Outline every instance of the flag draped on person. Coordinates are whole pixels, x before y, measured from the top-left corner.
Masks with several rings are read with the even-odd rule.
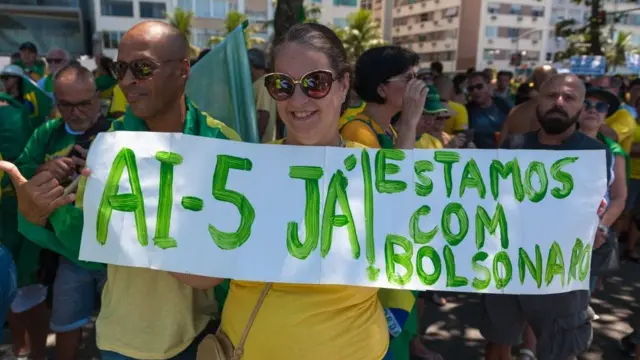
[[[259,138],[257,128],[257,115],[253,91],[251,74],[244,33],[244,29],[248,24],[247,22],[233,31],[220,43],[211,49],[211,51],[193,66],[186,88],[186,93],[199,108],[232,128],[247,142],[259,143]]]
[[[54,101],[46,92],[39,88],[37,84],[34,81],[27,77],[23,77],[22,82],[22,92],[25,103],[29,107],[31,114],[29,118],[29,122],[31,127],[31,132],[44,123],[54,107]]]

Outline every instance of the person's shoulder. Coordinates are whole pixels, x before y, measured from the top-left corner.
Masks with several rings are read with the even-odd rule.
[[[581,132],[577,132],[574,136],[576,137],[573,144],[575,144],[574,149],[577,150],[604,150],[609,151],[610,149],[602,142],[595,138],[586,135]]]
[[[206,118],[206,125],[210,128],[219,130],[222,136],[215,136],[221,138],[228,140],[238,141],[242,141],[240,136],[238,135],[236,131],[229,127],[221,121],[215,119],[208,114],[203,112]]]
[[[367,146],[354,141],[346,140],[345,143],[345,147],[348,148],[370,148]]]
[[[505,139],[499,148],[506,149],[524,149],[533,148],[537,139],[537,132],[533,131],[531,132],[523,133],[509,134]]]

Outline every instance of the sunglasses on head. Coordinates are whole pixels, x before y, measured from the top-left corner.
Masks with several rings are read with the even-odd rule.
[[[303,93],[307,96],[313,99],[321,99],[325,97],[329,94],[333,83],[336,79],[332,71],[326,70],[315,70],[304,75],[297,81],[290,76],[282,73],[272,73],[265,76],[264,80],[264,84],[270,95],[275,101],[283,101],[289,99],[294,95],[296,86],[299,85]]]
[[[174,61],[182,61],[185,59],[175,59],[156,62],[149,59],[142,59],[129,62],[121,61],[113,62],[112,69],[117,79],[120,80],[124,79],[128,70],[131,70],[133,77],[137,80],[145,80],[151,78],[155,72],[160,68],[160,65],[166,63]]]
[[[63,60],[65,59],[55,58],[46,58],[46,62],[49,64],[60,64],[65,61]]]
[[[470,93],[474,91],[475,90],[482,90],[484,88],[484,84],[480,83],[479,84],[473,85],[469,85],[467,88],[468,92]]]
[[[585,110],[589,111],[593,108],[596,112],[601,113],[607,113],[609,109],[609,105],[608,103],[600,102],[592,102],[588,100],[584,100]]]

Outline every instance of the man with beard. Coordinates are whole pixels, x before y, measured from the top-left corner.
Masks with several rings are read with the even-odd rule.
[[[591,322],[593,315],[588,306],[589,294],[586,290],[558,294],[540,295],[485,295],[483,300],[484,310],[481,333],[489,342],[486,351],[486,360],[511,360],[511,347],[519,344],[526,323],[530,326],[537,339],[537,358],[541,360],[572,360],[588,349],[592,334]],[[576,125],[579,116],[584,107],[585,88],[581,80],[573,74],[554,75],[541,87],[536,111],[541,130],[507,138],[501,147],[511,149],[554,150],[606,150],[607,177],[611,178],[612,157],[607,147],[598,141],[578,131]],[[593,248],[602,246],[602,238],[597,236]]]
[[[56,105],[62,117],[48,121],[36,129],[26,145],[22,153],[15,163],[27,179],[41,172],[49,172],[61,185],[68,185],[80,172],[84,163],[83,154],[97,134],[108,130],[112,122],[100,114],[100,102],[93,75],[89,70],[78,64],[73,64],[62,68],[55,74],[53,88],[55,93]],[[105,279],[104,265],[82,263],[61,255],[53,285],[53,303],[50,327],[56,334],[56,359],[69,360],[77,359],[82,336],[82,327],[90,321],[93,314],[94,296],[97,284],[99,292]],[[20,227],[21,233],[30,240],[46,248],[55,247],[59,240],[46,236],[36,227]]]

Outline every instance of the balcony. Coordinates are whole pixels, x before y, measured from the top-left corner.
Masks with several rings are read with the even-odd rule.
[[[459,29],[459,17],[455,18],[447,19],[443,19],[431,21],[419,22],[411,24],[398,26],[394,26],[392,34],[394,36],[402,36],[422,34],[429,32],[444,30]]]
[[[484,48],[507,49],[517,49],[525,50],[540,51],[543,47],[542,40],[520,39],[517,41],[511,38],[485,38],[484,43]]]
[[[412,43],[405,46],[417,53],[432,53],[436,52],[457,51],[457,39],[447,39],[445,40],[425,41],[421,41]]]
[[[393,9],[393,14],[394,18],[407,16],[418,15],[422,13],[429,12],[437,10],[442,10],[453,7],[461,5],[461,0],[454,1],[448,0],[430,0],[413,4],[398,6]]]
[[[485,25],[497,26],[523,28],[531,28],[542,27],[546,25],[543,17],[538,17],[521,15],[503,14],[488,14],[488,19]]]

